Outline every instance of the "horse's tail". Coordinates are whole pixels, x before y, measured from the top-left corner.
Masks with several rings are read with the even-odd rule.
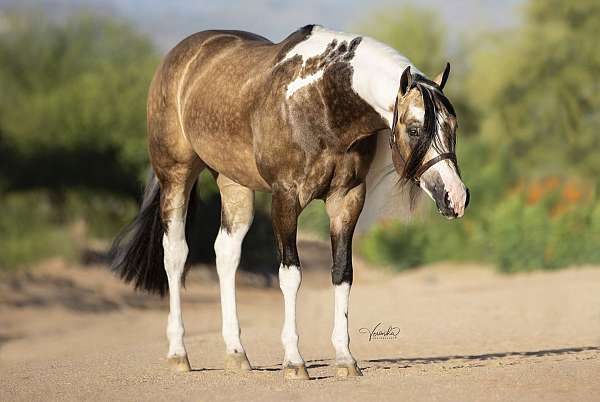
[[[109,255],[111,262],[111,269],[127,283],[133,282],[136,290],[140,289],[163,296],[168,292],[168,280],[164,265],[164,254],[162,242],[165,231],[161,219],[160,205],[161,191],[157,178],[153,172],[146,186],[140,210],[133,222],[123,229],[121,233],[117,235],[112,245]],[[197,201],[195,185],[191,192],[188,204],[187,215],[192,215]],[[183,274],[183,281],[187,272],[186,269]],[[186,230],[192,225],[186,225]]]

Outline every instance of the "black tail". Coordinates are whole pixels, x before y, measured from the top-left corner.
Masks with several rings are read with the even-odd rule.
[[[165,231],[162,223],[160,211],[160,187],[157,179],[153,172],[145,190],[140,211],[132,223],[125,228],[116,238],[113,243],[109,254],[111,262],[111,269],[121,277],[126,283],[133,282],[136,290],[141,289],[150,293],[159,294],[162,298],[168,291],[168,281],[164,265],[164,254],[162,242]],[[187,216],[193,216],[197,199],[194,185],[190,195]],[[186,223],[186,238],[188,229],[190,222]],[[187,269],[183,272],[184,281]]]

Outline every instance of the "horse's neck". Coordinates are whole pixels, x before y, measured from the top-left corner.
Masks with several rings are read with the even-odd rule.
[[[391,128],[392,123],[394,103],[398,92],[401,75],[405,68],[410,65],[414,72],[418,72],[408,59],[391,48],[369,37],[364,37],[357,49],[355,57],[351,62],[353,68],[352,89],[380,115],[381,115]]]

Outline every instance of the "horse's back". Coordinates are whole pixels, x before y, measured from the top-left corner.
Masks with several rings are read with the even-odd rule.
[[[149,92],[148,105],[149,134],[151,145],[155,142],[157,149],[182,148],[176,151],[178,155],[193,151],[210,167],[247,186],[257,189],[269,189],[258,172],[254,158],[252,133],[250,117],[254,102],[261,97],[257,94],[268,82],[268,75],[278,56],[278,46],[261,36],[249,32],[212,30],[196,33],[183,40],[167,54],[156,72]]]
[[[195,79],[194,72],[201,72],[212,64],[217,59],[236,48],[240,50],[260,46],[268,46],[272,44],[269,40],[263,37],[249,32],[228,30],[209,30],[193,34],[184,39],[168,52],[156,71],[154,81],[157,81],[163,93],[170,88],[179,88],[185,86],[186,82],[180,82],[181,77]]]
[[[306,39],[310,34],[313,26],[306,26],[294,32],[281,42],[276,44],[264,37],[250,32],[234,30],[208,30],[193,34],[184,39],[167,53],[157,70],[151,87],[150,96],[157,95],[187,98],[196,84],[202,84],[202,90],[205,95],[210,88],[225,92],[220,94],[221,99],[240,92],[242,86],[250,80],[256,82],[260,76],[268,77],[274,67],[293,46]]]

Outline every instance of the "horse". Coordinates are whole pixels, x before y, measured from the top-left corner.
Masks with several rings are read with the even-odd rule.
[[[370,37],[329,30],[319,25],[309,25],[295,31],[278,44],[248,31],[212,30],[192,34],[173,48],[162,60],[150,84],[147,105],[148,148],[152,170],[137,217],[116,239],[111,250],[112,268],[121,278],[148,292],[169,295],[167,362],[177,371],[190,371],[180,301],[180,290],[187,271],[186,219],[197,177],[206,168],[215,176],[221,198],[221,225],[214,245],[222,311],[222,334],[225,345],[225,370],[239,372],[252,369],[241,341],[236,305],[235,280],[243,240],[253,220],[255,191],[270,192],[272,197],[271,214],[279,261],[279,282],[285,309],[281,339],[284,350],[282,368],[285,379],[310,379],[299,350],[296,326],[296,298],[302,275],[296,244],[297,220],[302,209],[314,199],[324,200],[329,219],[333,263],[331,269],[334,298],[334,325],[331,340],[335,350],[336,376],[343,377],[363,375],[349,349],[348,302],[353,279],[352,250],[353,233],[363,206],[378,182],[370,176],[396,177],[396,185],[429,195],[442,215],[450,219],[462,217],[469,202],[469,191],[462,182],[455,153],[457,121],[455,110],[443,92],[451,65],[431,81],[403,55]]]

